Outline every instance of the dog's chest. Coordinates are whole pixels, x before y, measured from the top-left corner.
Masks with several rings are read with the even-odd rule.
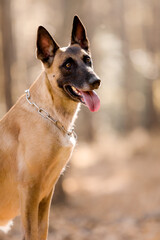
[[[66,136],[64,139],[64,137],[59,139],[58,143],[56,144],[56,148],[53,147],[53,155],[50,160],[49,160],[45,166],[43,173],[42,187],[41,190],[41,199],[48,195],[55,185],[61,173],[62,172],[63,172],[65,167],[71,156],[76,143],[76,141],[74,137],[70,137]]]

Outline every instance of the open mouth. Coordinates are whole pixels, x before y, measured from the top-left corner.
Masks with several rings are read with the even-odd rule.
[[[70,85],[66,85],[65,84],[64,89],[71,98],[76,101],[81,101],[79,102],[85,103],[83,101],[83,97],[80,92],[79,90],[74,87]]]
[[[84,104],[88,107],[90,111],[94,112],[99,110],[100,106],[100,100],[95,91],[94,90],[90,91],[83,91],[70,85],[65,85],[64,88],[65,92],[75,101],[76,101],[80,102]]]

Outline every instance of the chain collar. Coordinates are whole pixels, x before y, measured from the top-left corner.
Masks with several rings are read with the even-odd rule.
[[[34,106],[37,110],[38,113],[44,118],[49,120],[50,121],[59,129],[64,133],[68,135],[70,138],[73,135],[76,139],[77,137],[77,136],[73,129],[71,131],[67,131],[61,123],[60,121],[56,120],[45,110],[37,105],[36,103],[32,102],[31,102],[30,98],[31,100],[31,95],[29,89],[25,90],[26,95],[26,99],[30,105]]]

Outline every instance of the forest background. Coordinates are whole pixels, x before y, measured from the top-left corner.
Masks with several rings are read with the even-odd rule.
[[[82,106],[76,124],[76,130],[78,137],[78,143],[72,158],[56,189],[51,210],[49,235],[49,239],[62,240],[97,240],[101,239],[114,240],[143,240],[160,240],[160,192],[159,188],[160,178],[160,71],[160,1],[156,0],[83,0],[79,1],[71,0],[0,0],[0,117],[2,117],[39,75],[41,71],[41,62],[35,58],[37,26],[43,25],[62,47],[69,44],[73,18],[77,13],[86,27],[91,45],[91,49],[95,71],[100,77],[102,81],[101,87],[97,92],[101,100],[101,109],[96,113],[91,113],[86,107]],[[7,236],[0,232],[0,240],[7,240],[20,238],[21,234],[18,217],[12,229]]]

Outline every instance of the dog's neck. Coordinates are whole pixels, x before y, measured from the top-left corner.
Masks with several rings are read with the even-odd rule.
[[[64,97],[60,96],[56,92],[53,88],[44,70],[33,84],[30,89],[31,97],[31,101],[35,102],[38,106],[42,108],[46,111],[56,120],[60,121],[67,131],[69,131],[73,126],[79,110],[79,106],[80,104],[73,101],[64,95]]]

